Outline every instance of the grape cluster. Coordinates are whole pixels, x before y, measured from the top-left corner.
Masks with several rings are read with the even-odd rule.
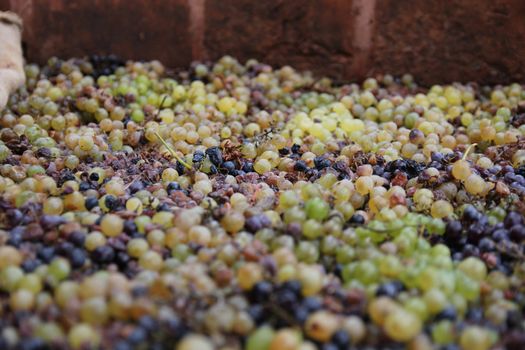
[[[243,64],[227,56],[216,62],[194,63],[188,71],[172,72],[158,62],[125,62],[113,56],[50,61],[45,66],[26,65],[27,84],[12,96],[0,119],[0,348],[27,350],[51,349],[302,350],[384,349],[451,350],[523,349],[525,345],[523,311],[525,307],[525,88],[521,85],[482,87],[472,83],[419,87],[411,76],[381,75],[358,84],[337,85],[286,66],[276,69],[252,59]]]

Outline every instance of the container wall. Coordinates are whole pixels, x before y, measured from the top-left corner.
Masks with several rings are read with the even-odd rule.
[[[461,0],[439,1],[411,0],[270,0],[261,1],[239,0],[0,0],[0,9],[10,9],[20,14],[25,22],[24,38],[29,61],[43,62],[52,55],[66,57],[97,53],[115,53],[125,58],[142,59],[158,59],[170,67],[185,67],[193,60],[215,59],[227,53],[242,60],[253,57],[274,65],[289,64],[301,69],[309,69],[319,74],[329,75],[339,81],[356,81],[370,74],[385,73],[402,74],[410,71],[421,83],[428,84],[442,82],[475,80],[484,83],[502,83],[525,80],[525,0]]]

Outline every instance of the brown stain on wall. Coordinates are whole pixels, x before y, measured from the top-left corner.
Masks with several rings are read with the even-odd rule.
[[[352,9],[355,19],[352,38],[355,49],[355,55],[353,60],[349,67],[349,74],[356,73],[361,77],[365,77],[368,72],[368,62],[370,57],[370,53],[372,49],[372,43],[375,27],[375,11],[377,0],[352,0]]]
[[[473,80],[486,83],[525,82],[525,0],[451,0],[447,1],[395,0],[147,0],[0,0],[0,10],[10,9],[20,14],[25,22],[24,39],[29,60],[42,63],[54,55],[64,57],[114,53],[126,58],[145,60],[158,59],[170,67],[187,67],[192,60],[216,59],[228,53],[242,61],[252,57],[277,66],[288,64],[301,69],[309,69],[320,75],[329,75],[339,81],[356,81],[375,73],[392,73],[396,75],[411,72],[424,84]]]
[[[190,19],[190,30],[192,41],[192,58],[195,60],[205,60],[208,56],[207,51],[204,45],[205,25],[205,19],[204,15],[205,9],[205,0],[188,0],[189,7]]]

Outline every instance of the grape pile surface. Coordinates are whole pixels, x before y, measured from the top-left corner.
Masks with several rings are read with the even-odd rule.
[[[23,350],[66,349],[162,350],[344,350],[348,349],[477,350],[525,348],[524,312],[525,308],[525,87],[519,84],[485,87],[472,83],[419,87],[412,76],[380,75],[357,84],[339,84],[287,66],[275,68],[251,59],[243,65],[228,55],[213,63],[195,63],[186,71],[169,71],[158,62],[137,62],[99,56],[82,59],[50,59],[46,66],[26,65],[27,84],[12,96],[0,118],[0,348]]]

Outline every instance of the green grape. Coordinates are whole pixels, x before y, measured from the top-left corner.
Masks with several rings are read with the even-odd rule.
[[[313,263],[317,261],[319,258],[319,250],[317,246],[311,243],[306,241],[301,241],[298,245],[296,249],[296,255],[299,260],[302,261],[309,263]]]
[[[355,251],[351,246],[347,245],[343,245],[336,248],[336,259],[338,263],[342,264],[346,264],[350,262],[354,259],[356,255]]]
[[[465,328],[461,334],[459,343],[462,349],[483,350],[487,350],[491,348],[492,344],[492,340],[490,335],[488,331],[478,326],[470,326]]]
[[[275,331],[268,326],[262,326],[258,328],[253,332],[249,335],[246,341],[246,350],[267,350],[270,348],[270,344],[272,340],[275,335]]]
[[[11,150],[6,146],[2,144],[0,144],[0,162],[2,162],[6,160],[11,154]]]
[[[366,260],[358,263],[355,269],[354,275],[359,281],[366,285],[372,283],[377,282],[379,276],[379,272],[377,267],[371,262]]]
[[[71,271],[71,267],[69,261],[63,258],[55,258],[51,263],[49,266],[48,271],[49,277],[54,281],[60,281],[68,277]]]
[[[484,263],[480,260],[474,257],[469,257],[461,262],[461,263],[456,267],[466,275],[471,278],[479,282],[485,280],[487,273],[487,269]]]
[[[143,122],[145,118],[144,112],[142,110],[138,109],[134,110],[133,110],[131,114],[131,118],[134,122],[139,123]]]
[[[323,230],[322,226],[318,221],[311,219],[309,219],[304,223],[303,228],[303,234],[306,238],[311,239],[316,239],[320,237],[323,233],[322,230]]]
[[[456,273],[456,289],[458,293],[468,301],[474,301],[479,298],[480,290],[480,286],[477,281],[472,279],[466,275],[460,272]]]
[[[0,271],[0,287],[2,290],[10,292],[16,289],[19,284],[22,280],[24,276],[23,270],[17,266],[7,266]]]
[[[96,347],[100,342],[100,338],[96,331],[90,326],[84,323],[80,323],[73,326],[69,332],[68,337],[68,341],[70,346],[74,349],[80,349],[85,346],[91,346]]]
[[[307,217],[316,220],[321,221],[325,219],[329,215],[330,207],[326,202],[319,198],[312,198],[305,203],[305,210]]]
[[[407,341],[411,339],[417,335],[421,330],[422,326],[422,322],[417,316],[410,312],[400,309],[398,309],[390,313],[386,318],[384,327],[385,331],[389,337],[397,341]]]

